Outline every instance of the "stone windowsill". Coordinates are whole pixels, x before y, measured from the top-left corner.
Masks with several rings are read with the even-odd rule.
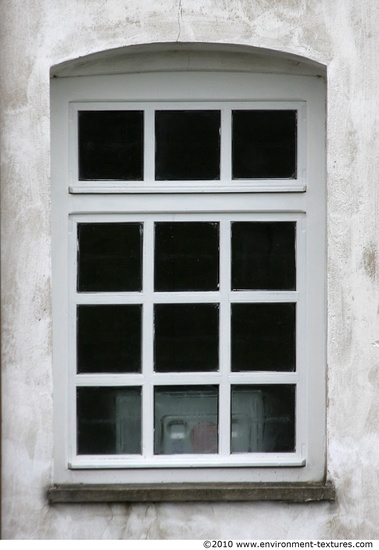
[[[335,487],[330,481],[321,483],[203,483],[199,484],[189,483],[157,484],[131,484],[125,485],[79,484],[71,485],[67,484],[53,485],[48,488],[47,496],[50,504],[65,503],[119,503],[142,502],[218,502],[233,501],[278,501],[298,503],[329,501],[335,501]]]

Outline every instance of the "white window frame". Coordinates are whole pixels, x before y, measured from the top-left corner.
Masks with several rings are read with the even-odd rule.
[[[325,371],[326,367],[325,322],[325,92],[323,79],[315,76],[280,75],[200,71],[133,74],[59,79],[52,82],[52,176],[54,371],[55,482],[120,483],[230,481],[321,481],[325,474]],[[152,431],[152,401],[144,398],[144,456],[77,456],[75,449],[75,389],[77,385],[97,385],[100,375],[75,375],[76,303],[109,302],[109,296],[99,293],[96,297],[76,292],[76,223],[86,221],[141,221],[151,225],[153,220],[217,220],[221,222],[221,249],[227,256],[230,239],[225,232],[226,220],[297,221],[297,288],[290,292],[239,292],[232,300],[297,302],[297,370],[293,373],[214,373],[184,375],[180,380],[189,384],[234,383],[248,379],[255,383],[296,383],[296,453],[227,453],[230,419],[227,406],[220,413],[220,454],[203,456],[152,455],[152,436],[146,437],[146,429]],[[146,138],[152,130],[154,109],[222,109],[222,137],[230,130],[230,109],[298,109],[298,152],[297,179],[231,181],[230,140],[221,137],[221,178],[215,182],[153,182],[153,141]],[[98,109],[145,109],[145,176],[143,182],[79,182],[77,172],[77,110]],[[161,385],[172,375],[145,373],[128,376],[128,385],[136,385],[159,377]],[[229,268],[224,261],[220,268],[222,303],[229,303],[226,289],[230,278]],[[101,375],[101,385],[123,385],[123,375]],[[152,259],[151,237],[144,239],[145,270]],[[144,358],[151,354],[153,340],[144,337]],[[227,337],[221,344],[221,358],[229,353]],[[188,301],[188,293],[175,293],[175,300]],[[119,303],[132,298],[120,294],[112,298]],[[195,299],[209,301],[209,292],[200,295]],[[228,332],[228,317],[223,315],[224,330]],[[228,400],[227,391],[221,389],[224,399]]]

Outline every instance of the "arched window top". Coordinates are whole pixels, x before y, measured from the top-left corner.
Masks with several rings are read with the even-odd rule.
[[[141,72],[180,71],[231,71],[236,72],[290,74],[318,76],[325,76],[325,66],[315,61],[299,56],[285,52],[246,46],[225,44],[185,43],[157,43],[129,46],[97,52],[89,55],[60,63],[51,68],[51,75],[56,78],[63,77],[90,76]]]

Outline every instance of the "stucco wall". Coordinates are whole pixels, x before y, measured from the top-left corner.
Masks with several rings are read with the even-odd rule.
[[[3,0],[1,4],[1,84],[2,286],[3,358],[2,362],[3,420],[3,538],[312,538],[379,538],[378,512],[379,508],[379,339],[377,273],[378,257],[379,109],[376,96],[379,85],[379,6],[376,0],[105,0]],[[52,385],[50,241],[50,185],[49,70],[52,65],[97,51],[133,44],[170,41],[232,43],[281,50],[310,58],[328,66],[328,253],[329,269],[328,326],[328,471],[337,488],[337,503],[300,505],[259,503],[227,504],[47,506],[45,491],[52,478]]]

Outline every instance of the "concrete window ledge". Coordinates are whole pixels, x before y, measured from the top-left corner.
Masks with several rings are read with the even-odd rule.
[[[335,501],[335,487],[330,481],[322,483],[205,483],[197,484],[191,483],[106,485],[96,484],[54,485],[48,488],[48,500],[50,504],[65,503],[107,503],[156,502],[235,501],[282,501],[298,503],[329,501]]]

